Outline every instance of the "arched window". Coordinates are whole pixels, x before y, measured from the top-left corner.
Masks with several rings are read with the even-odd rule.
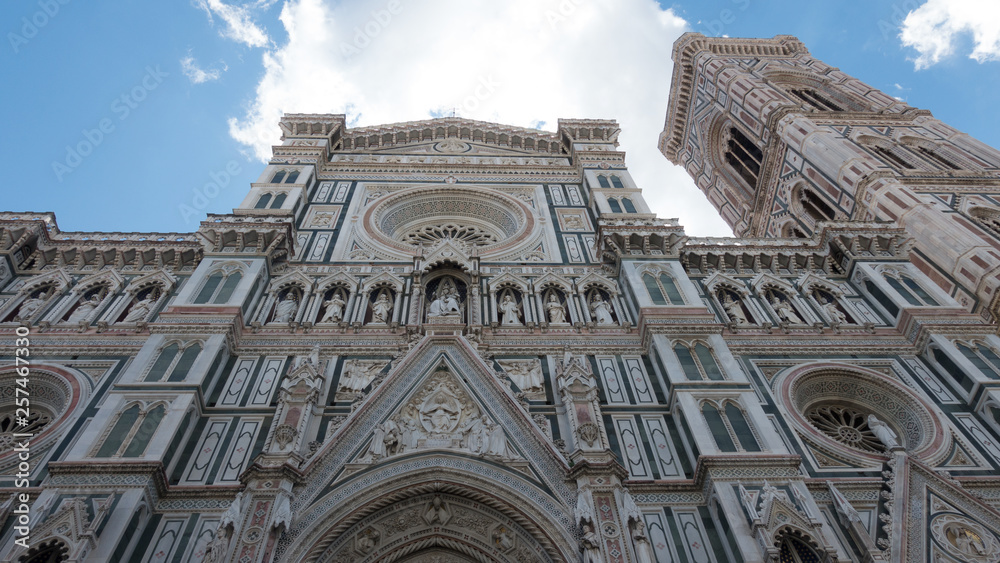
[[[270,206],[271,209],[277,209],[281,208],[287,197],[287,194],[282,193],[275,196],[274,200]]]
[[[606,188],[610,189],[611,187],[608,180],[606,176],[602,175],[598,176],[598,181],[601,188]]]
[[[272,197],[272,194],[263,194],[258,200],[254,208],[257,209],[266,209]]]
[[[222,272],[216,272],[209,276],[201,290],[193,302],[196,304],[223,304],[227,303],[241,280],[242,275],[239,271],[235,271],[227,275]]]
[[[830,221],[835,218],[836,213],[832,207],[821,197],[808,187],[804,187],[799,192],[800,202],[804,211],[814,222],[823,221]]]
[[[276,184],[281,183],[284,179],[286,175],[285,171],[277,171],[272,178],[271,183],[275,183]]]
[[[778,561],[782,563],[817,563],[822,560],[819,555],[810,547],[801,541],[788,537],[786,537],[780,544]]]
[[[165,408],[164,404],[158,404],[151,409],[145,410],[138,404],[134,404],[119,414],[113,426],[102,444],[94,456],[99,458],[116,457],[141,457],[144,453],[165,413]]]
[[[202,349],[200,343],[194,343],[188,346],[181,352],[178,343],[172,343],[163,349],[145,377],[143,381],[152,382],[162,381],[165,375],[169,373],[167,381],[172,382],[183,381],[186,377]]]
[[[658,278],[663,289],[667,297],[672,304],[684,304],[684,301],[673,279],[667,273],[661,273]]]
[[[714,355],[709,347],[702,343],[698,343],[691,347],[682,343],[676,343],[674,348],[675,353],[680,361],[683,370],[687,378],[694,381],[707,379],[719,381],[725,378],[715,359]]]
[[[702,405],[702,413],[712,433],[718,448],[723,452],[736,452],[737,449],[727,426],[719,410],[712,403],[706,402]]]
[[[896,153],[895,151],[880,145],[874,145],[870,147],[877,155],[881,157],[889,164],[902,169],[914,169],[915,167],[909,162]]]
[[[727,402],[725,409],[726,416],[737,438],[742,450],[750,452],[759,452],[760,448],[753,433],[752,429],[741,409],[731,402]]]
[[[1000,236],[1000,210],[990,208],[979,207],[970,209],[969,214],[972,219],[996,236]]]
[[[916,152],[938,167],[944,169],[958,170],[962,168],[935,150],[924,146],[916,146]]]
[[[984,374],[991,378],[996,379],[1000,369],[1000,357],[989,347],[983,344],[979,344],[974,347],[964,343],[957,343],[957,346],[964,356]]]
[[[299,171],[293,171],[288,174],[288,175],[284,183],[289,184],[294,183],[296,182],[299,175]]]
[[[705,401],[702,405],[702,412],[720,450],[724,452],[762,452],[752,429],[743,412],[733,400],[727,400],[722,411],[716,405],[709,401]]]
[[[751,189],[756,188],[763,160],[763,155],[761,150],[737,128],[731,127],[729,131],[729,138],[725,155],[726,162],[732,167]]]
[[[807,88],[791,89],[790,93],[807,105],[821,111],[844,111],[841,107],[832,101],[826,96],[815,90]]]
[[[609,198],[608,201],[610,209],[614,213],[621,213],[622,211],[621,207],[617,199],[613,198]]]
[[[883,274],[888,284],[907,301],[910,305],[917,306],[937,306],[940,304],[918,284],[913,280],[907,276],[900,274],[898,276]]]
[[[643,275],[643,280],[647,290],[652,300],[655,305],[667,305],[668,303],[663,294],[653,275],[647,273]]]
[[[622,180],[617,176],[613,175],[610,177],[611,183],[613,188],[622,189],[624,189],[624,186]]]
[[[624,208],[626,213],[638,213],[633,203],[630,198],[622,198],[622,204]]]
[[[962,389],[968,392],[971,391],[975,383],[972,379],[941,350],[934,348],[932,355],[936,363],[956,381]]]

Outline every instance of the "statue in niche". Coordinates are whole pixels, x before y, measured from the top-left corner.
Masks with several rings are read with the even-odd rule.
[[[286,324],[292,321],[298,309],[298,304],[293,293],[289,291],[276,303],[273,318],[271,322],[274,324]]]
[[[783,298],[782,294],[772,291],[770,294],[770,303],[775,312],[781,320],[790,324],[803,324],[803,321],[787,298]]]
[[[158,298],[157,291],[154,289],[149,291],[140,299],[134,303],[122,321],[128,323],[145,321],[149,315]]]
[[[223,561],[229,546],[230,540],[230,532],[228,527],[220,526],[217,530],[214,537],[208,544],[205,549],[205,553],[203,563],[218,563]]]
[[[846,315],[837,304],[834,297],[821,290],[815,289],[813,295],[816,300],[820,305],[826,314],[830,321],[839,324],[848,324],[849,320]]]
[[[583,525],[583,537],[581,542],[583,550],[583,563],[603,563],[600,547],[600,538],[596,531],[593,522],[588,522]]]
[[[430,306],[428,316],[431,317],[443,317],[457,315],[461,315],[461,299],[454,281],[449,277],[445,277],[439,284],[435,291],[433,300]]]
[[[744,312],[741,301],[733,298],[730,292],[723,292],[722,305],[733,323],[737,325],[743,325],[750,324]]]
[[[18,313],[15,319],[19,321],[28,321],[44,306],[47,300],[47,295],[43,293],[36,296],[30,296],[21,303]]]
[[[884,422],[877,418],[874,414],[870,414],[867,419],[868,426],[889,452],[890,451],[901,447],[898,441],[898,437],[894,431]]]
[[[604,299],[600,292],[595,290],[592,294],[590,305],[590,309],[598,325],[610,325],[614,323],[611,304]]]
[[[551,292],[545,305],[550,324],[567,324],[566,317],[566,311],[558,296],[555,292]]]
[[[343,320],[343,316],[345,304],[345,300],[341,297],[341,293],[339,290],[334,292],[330,299],[323,302],[323,306],[325,307],[325,312],[319,323],[336,323]]]
[[[98,293],[94,293],[88,298],[83,298],[81,302],[69,316],[67,319],[68,322],[80,322],[87,321],[91,315],[97,308],[100,304],[102,300]]]
[[[507,290],[503,297],[499,308],[501,313],[501,324],[505,326],[523,326],[520,317],[520,307],[517,303],[511,292]]]
[[[372,307],[372,323],[388,324],[391,318],[391,312],[393,308],[393,305],[390,300],[388,290],[384,289],[379,292],[379,293]]]

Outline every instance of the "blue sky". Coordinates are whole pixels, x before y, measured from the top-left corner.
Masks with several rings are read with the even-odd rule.
[[[185,232],[194,231],[207,212],[226,213],[239,203],[264,166],[261,159],[278,137],[276,121],[281,112],[344,113],[357,125],[424,119],[446,108],[458,107],[460,116],[552,129],[559,117],[616,118],[623,124],[622,144],[633,174],[661,217],[678,217],[692,235],[728,235],[728,231],[684,173],[671,166],[654,150],[667,105],[670,45],[683,30],[735,37],[798,36],[816,56],[994,146],[1000,146],[1000,118],[994,106],[1000,90],[1000,7],[977,8],[970,0],[923,0],[815,2],[724,0],[656,4],[650,0],[368,0],[333,2],[318,0],[199,0],[175,2],[39,0],[0,4],[5,41],[0,54],[8,85],[3,92],[3,210],[55,212],[62,231]],[[908,12],[921,10],[907,23],[909,46],[899,37]],[[481,99],[470,95],[482,83],[496,85]]]

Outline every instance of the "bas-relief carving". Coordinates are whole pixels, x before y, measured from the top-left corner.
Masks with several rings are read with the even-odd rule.
[[[344,362],[342,373],[335,398],[336,401],[351,401],[373,382],[386,365],[385,361],[368,361],[351,359]]]
[[[518,389],[525,393],[529,400],[545,400],[544,381],[541,364],[541,361],[537,359],[530,360],[498,360],[498,362],[506,374]]]
[[[377,427],[365,455],[361,459],[361,463],[372,463],[388,457],[412,451],[427,449],[451,449],[464,451],[491,459],[506,461],[522,459],[509,445],[504,429],[477,405],[448,370],[439,370],[425,382],[417,392],[395,414]]]

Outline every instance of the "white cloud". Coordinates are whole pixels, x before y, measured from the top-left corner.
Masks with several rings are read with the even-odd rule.
[[[914,61],[917,70],[926,68],[954,53],[958,37],[970,33],[974,47],[969,57],[980,63],[1000,59],[1000,4],[994,1],[986,2],[979,0],[929,0],[926,4],[909,13],[903,23],[901,38],[904,46],[915,48],[920,55]]]
[[[225,29],[221,31],[222,35],[251,47],[264,47],[270,45],[270,40],[265,31],[258,26],[253,20],[251,10],[247,8],[233,5],[228,5],[219,0],[195,0],[195,5],[205,11],[210,21],[214,23],[213,15],[220,17],[226,25]],[[254,7],[265,8],[274,2],[258,4]]]
[[[622,128],[620,140],[630,168],[648,203],[662,217],[678,217],[692,235],[729,235],[729,229],[683,170],[670,164],[657,150],[657,139],[664,122],[669,93],[672,42],[685,30],[685,22],[652,0],[397,0],[360,0],[353,2],[288,0],[279,17],[288,34],[288,42],[264,53],[265,72],[244,115],[230,119],[230,134],[265,161],[281,135],[276,124],[283,113],[346,113],[351,127],[426,119],[436,115],[449,115],[455,106],[462,117],[529,127],[542,123],[547,130],[555,130],[558,118],[602,118],[618,120]],[[480,93],[489,92],[482,100],[475,98],[477,86]]]
[[[200,68],[191,54],[181,59],[180,63],[184,74],[192,83],[197,84],[217,80],[221,75],[221,70],[214,68],[207,70]]]

